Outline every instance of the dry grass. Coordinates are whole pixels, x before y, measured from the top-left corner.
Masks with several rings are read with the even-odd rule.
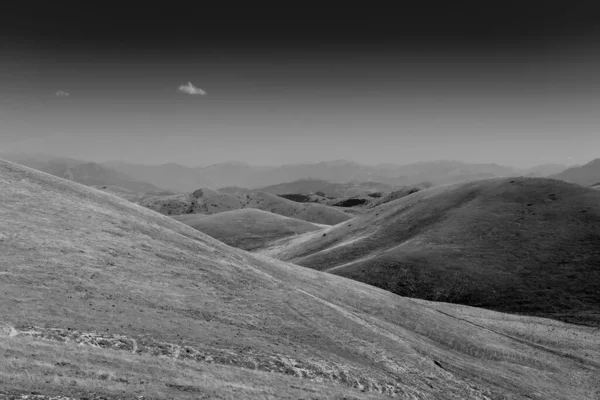
[[[287,393],[290,398],[327,398],[330,394],[360,397],[382,392],[400,398],[462,399],[507,399],[528,396],[534,399],[582,399],[599,398],[597,356],[589,356],[577,336],[565,336],[561,342],[537,344],[548,335],[528,331],[502,314],[482,310],[487,326],[466,320],[462,311],[400,297],[368,285],[231,248],[179,222],[112,195],[0,161],[0,313],[3,322],[22,332],[34,326],[47,331],[59,329],[132,339],[143,346],[164,349],[166,359],[154,353],[132,354],[126,349],[88,349],[57,341],[48,342],[16,336],[0,338],[2,387],[34,389],[41,392],[105,391],[128,394],[156,378],[157,388],[148,386],[147,393],[166,386],[164,397],[256,398],[281,397]],[[176,347],[197,349],[204,356],[193,362],[169,356]],[[600,341],[598,334],[574,326],[572,331],[590,336],[589,341]],[[80,367],[84,375],[66,371],[59,361]],[[121,377],[135,383],[130,387],[117,380]],[[323,380],[317,388],[311,377]]]
[[[74,397],[88,396],[92,393],[106,397],[161,399],[197,399],[201,398],[222,399],[256,398],[269,399],[295,399],[311,396],[326,399],[382,398],[378,395],[364,393],[339,385],[324,385],[314,381],[278,374],[163,357],[131,354],[126,352],[23,337],[0,338],[0,351],[3,356],[0,365],[0,393],[27,394],[33,392]]]

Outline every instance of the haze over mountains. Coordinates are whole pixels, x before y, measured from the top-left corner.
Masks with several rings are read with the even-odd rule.
[[[586,164],[581,166],[572,167],[556,174],[551,175],[552,178],[564,180],[586,186],[592,186],[600,183],[600,158],[593,160]]]
[[[117,186],[135,192],[157,192],[162,190],[158,187],[145,181],[139,181],[121,172],[96,163],[83,161],[69,158],[57,158],[42,154],[12,154],[0,153],[0,157],[56,176],[77,182],[89,186]]]
[[[370,398],[377,393],[406,398],[459,399],[480,398],[588,399],[597,397],[600,359],[598,330],[536,318],[513,316],[462,306],[413,300],[335,275],[315,271],[229,247],[178,222],[113,195],[0,160],[0,195],[2,299],[0,304],[6,335],[0,337],[0,345],[5,355],[0,365],[5,393],[21,393],[25,390],[67,396],[92,392],[106,396],[146,396],[164,398],[224,397],[293,398],[303,397]]]
[[[320,180],[333,184],[346,184],[350,182],[357,182],[364,187],[353,191],[350,186],[346,188],[324,187],[337,197],[341,195],[345,189],[348,195],[366,194],[368,185],[372,185],[373,191],[389,191],[385,188],[421,184],[433,185],[459,182],[471,179],[521,175],[528,176],[546,176],[555,174],[566,169],[566,165],[546,165],[525,169],[521,169],[493,164],[471,164],[458,161],[447,161],[423,162],[405,165],[385,164],[370,166],[343,160],[306,164],[296,164],[273,166],[254,166],[240,162],[230,162],[201,167],[188,167],[174,163],[158,165],[146,165],[117,162],[92,163],[68,159],[70,165],[83,165],[98,170],[94,176],[92,171],[75,181],[86,184],[102,185],[113,185],[141,189],[146,182],[154,186],[153,191],[158,188],[179,192],[187,192],[201,188],[216,189],[226,187],[236,187],[248,189],[259,189],[277,194],[285,194],[294,192],[281,193],[287,190],[282,184],[297,181],[296,186],[303,181],[307,186],[299,192],[304,193],[312,186],[317,189]],[[63,169],[68,169],[68,161],[43,154],[2,154],[3,158],[54,174],[51,164],[67,164]],[[55,173],[66,175],[61,170]],[[114,182],[124,181],[122,185]]]
[[[396,186],[400,186],[423,183],[440,184],[458,182],[465,180],[501,176],[523,175],[545,176],[566,169],[566,166],[544,166],[523,170],[491,164],[471,164],[455,161],[443,161],[420,163],[405,165],[389,165],[369,166],[345,160],[308,164],[269,166],[252,166],[248,164],[236,162],[217,164],[206,167],[189,168],[170,164],[159,166],[145,166],[122,163],[111,163],[107,165],[139,180],[151,182],[160,187],[177,191],[188,190],[192,187],[205,187],[215,189],[220,187],[235,186],[252,189],[256,189],[304,179],[318,179],[334,183],[345,183],[353,181],[364,182],[374,182]],[[189,181],[182,182],[187,175]]]

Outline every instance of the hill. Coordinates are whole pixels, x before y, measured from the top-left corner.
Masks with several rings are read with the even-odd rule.
[[[533,399],[591,399],[599,396],[600,351],[598,331],[543,319],[514,316],[466,307],[412,300],[330,274],[325,274],[231,248],[181,223],[113,195],[0,160],[0,247],[1,333],[0,337],[2,394],[15,399],[41,395],[99,399],[148,398],[160,399],[235,398],[288,399],[307,398],[382,398],[380,392],[403,398],[454,399],[509,399],[526,397]]]
[[[143,206],[166,215],[197,214],[215,214],[227,211],[248,208],[266,211],[284,216],[319,224],[333,225],[352,218],[345,213],[334,208],[319,204],[295,202],[272,194],[257,191],[247,194],[236,194],[222,193],[206,189],[199,189],[192,193],[170,196],[157,196],[145,199],[139,203]]]
[[[286,217],[276,214],[256,209],[242,209],[210,215],[189,214],[173,216],[173,218],[228,245],[246,250],[250,250],[263,247],[268,243],[275,240],[321,229],[321,227],[302,220]]]
[[[396,200],[417,192],[426,188],[422,186],[409,186],[398,189],[374,199],[370,202],[368,204],[367,208],[374,208],[379,206]]]
[[[600,157],[584,165],[570,168],[558,174],[552,176],[552,178],[587,186],[600,182]]]
[[[337,197],[363,196],[375,192],[391,192],[397,187],[377,182],[357,182],[357,181],[342,183],[334,183],[319,179],[303,179],[292,182],[282,183],[261,188],[261,191],[278,195],[295,194],[315,194],[319,191],[322,196]]]
[[[367,209],[374,208],[378,206],[411,194],[428,187],[430,187],[422,184],[398,188],[389,192],[370,192],[365,195],[356,195],[336,197],[328,196],[321,196],[325,193],[315,194],[281,194],[277,196],[301,203],[308,203],[312,202],[331,206],[344,208]]]
[[[565,182],[541,178],[496,178],[453,185],[441,186],[423,190],[375,208],[363,215],[318,234],[308,233],[262,251],[266,254],[304,266],[351,278],[380,287],[398,294],[426,299],[474,305],[502,311],[523,313],[600,326],[600,192]]]

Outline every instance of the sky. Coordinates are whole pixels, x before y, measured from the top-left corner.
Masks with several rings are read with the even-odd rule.
[[[398,11],[367,6],[338,8],[282,7],[271,8],[206,6],[194,8],[164,5],[139,8],[63,8],[53,5],[19,10],[17,5],[3,10],[0,22],[0,152],[39,152],[96,161],[115,160],[149,164],[172,162],[196,166],[234,160],[263,165],[314,162],[343,159],[369,164],[411,162],[446,159],[526,167],[546,163],[581,164],[600,156],[600,35],[590,2],[573,1],[559,6],[534,7],[504,0],[495,6],[486,1],[461,7],[454,2],[406,6]]]

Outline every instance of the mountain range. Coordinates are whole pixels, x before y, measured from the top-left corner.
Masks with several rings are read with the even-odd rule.
[[[386,187],[398,187],[412,185],[434,185],[459,182],[472,179],[513,176],[534,176],[543,177],[559,173],[568,167],[564,165],[548,164],[526,169],[521,169],[489,163],[476,164],[444,160],[428,162],[420,162],[406,165],[396,164],[364,165],[351,161],[339,160],[308,164],[296,164],[273,166],[254,166],[241,162],[229,162],[200,167],[190,167],[172,163],[157,165],[133,164],[119,161],[96,163],[70,159],[58,158],[41,154],[0,154],[1,158],[65,177],[72,176],[77,181],[87,185],[115,185],[139,191],[146,186],[150,190],[164,189],[180,193],[193,191],[199,188],[207,188],[215,190],[219,188],[234,187],[245,189],[281,192],[284,188],[272,187],[286,182],[326,180],[330,184],[347,184],[358,181],[361,185],[382,185]],[[345,188],[329,188],[337,195]],[[349,186],[347,195],[364,193],[353,192]],[[77,168],[85,170],[80,173]]]
[[[395,187],[420,184],[428,184],[433,185],[458,182],[471,179],[519,175],[536,176],[545,176],[559,172],[568,167],[559,165],[548,165],[525,169],[520,169],[492,164],[472,164],[455,161],[441,161],[417,163],[406,165],[388,165],[370,166],[343,160],[308,164],[269,166],[253,166],[243,163],[234,162],[217,164],[206,167],[185,167],[173,164],[167,164],[159,166],[145,166],[122,163],[108,163],[107,165],[139,180],[150,182],[160,187],[176,191],[189,191],[195,188],[204,187],[214,189],[221,187],[235,186],[251,189],[262,189],[268,187],[279,192],[281,190],[271,187],[282,183],[304,180],[318,180],[327,181],[334,184],[339,183],[358,182],[377,183]]]

